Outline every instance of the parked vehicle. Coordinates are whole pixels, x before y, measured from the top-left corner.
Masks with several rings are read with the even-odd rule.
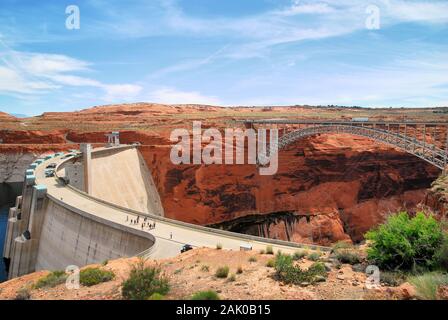
[[[48,169],[46,170],[45,171],[45,177],[53,177],[55,173],[56,172],[52,169]]]
[[[193,248],[191,245],[187,244],[185,244],[181,249],[181,253],[183,253],[187,251],[192,250]]]
[[[56,163],[52,163],[48,165],[47,164],[46,169],[55,169],[57,165]]]

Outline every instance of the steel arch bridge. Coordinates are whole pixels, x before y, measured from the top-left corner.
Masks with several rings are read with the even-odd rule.
[[[396,122],[350,121],[305,121],[283,120],[245,120],[244,122],[247,128],[253,128],[257,125],[270,128],[277,128],[280,132],[277,146],[271,146],[278,151],[298,140],[307,137],[319,134],[330,134],[345,133],[368,138],[395,147],[420,158],[440,169],[444,171],[447,166],[448,156],[448,122]],[[268,147],[268,151],[272,148]]]

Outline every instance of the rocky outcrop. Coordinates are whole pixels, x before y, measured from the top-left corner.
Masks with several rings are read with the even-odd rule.
[[[31,153],[0,153],[0,183],[23,182],[25,170],[33,161],[36,157],[36,155]]]
[[[261,228],[249,228],[248,232],[266,235],[275,238],[326,244],[350,238],[354,241],[361,241],[365,232],[377,224],[383,221],[387,214],[404,208],[410,211],[416,210],[418,204],[425,199],[426,190],[439,174],[439,170],[413,156],[373,142],[367,139],[341,134],[337,135],[323,135],[299,141],[279,154],[279,171],[274,176],[260,176],[255,165],[172,165],[168,160],[169,146],[151,147],[142,147],[142,152],[147,163],[154,173],[156,183],[161,194],[166,216],[184,221],[200,224],[216,224],[255,214],[266,215],[265,223],[256,222]],[[268,214],[276,212],[293,212],[296,217],[309,217],[309,219],[283,220],[272,221]]]
[[[56,144],[44,146],[44,145],[6,145],[0,145],[0,183],[4,183],[23,182],[25,171],[34,160],[46,154],[62,151],[66,151],[74,147],[71,145],[60,145]]]

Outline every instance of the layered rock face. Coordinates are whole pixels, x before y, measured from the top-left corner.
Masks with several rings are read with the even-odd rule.
[[[447,211],[438,194],[426,194],[426,190],[439,174],[439,170],[413,156],[363,138],[346,135],[322,135],[298,141],[280,153],[278,173],[272,176],[260,176],[257,166],[251,165],[173,165],[169,159],[170,147],[169,136],[173,129],[182,128],[191,129],[192,120],[201,120],[204,128],[212,127],[221,129],[236,125],[231,120],[261,118],[321,119],[323,111],[327,118],[345,120],[355,117],[367,117],[372,120],[447,121],[448,116],[431,109],[400,109],[320,108],[301,106],[254,108],[226,108],[196,105],[165,105],[145,103],[103,106],[75,112],[46,113],[38,117],[19,119],[0,113],[0,155],[0,181],[9,181],[23,172],[33,157],[48,151],[59,151],[78,147],[78,143],[88,142],[98,146],[106,142],[105,133],[119,130],[121,143],[141,142],[140,150],[153,175],[162,200],[166,217],[203,225],[212,225],[242,232],[295,241],[327,244],[341,240],[361,241],[365,231],[383,220],[388,213],[403,208],[413,211],[426,198],[426,204]],[[432,136],[445,137],[447,133],[439,128],[437,132],[430,128],[426,140],[431,143]],[[23,161],[17,158],[27,153],[33,156],[23,156]],[[422,132],[414,133],[421,138]],[[414,134],[410,128],[408,134]]]
[[[298,141],[279,153],[279,170],[274,176],[260,176],[256,165],[173,165],[169,160],[169,147],[142,147],[142,153],[155,176],[167,217],[204,225],[214,224],[234,220],[233,223],[222,224],[224,228],[286,240],[317,243],[325,245],[342,240],[360,241],[367,230],[384,220],[387,214],[403,207],[412,212],[425,198],[426,190],[439,174],[439,170],[424,162],[416,157],[366,139],[343,134],[317,136]],[[264,215],[265,219],[260,219],[259,215]]]

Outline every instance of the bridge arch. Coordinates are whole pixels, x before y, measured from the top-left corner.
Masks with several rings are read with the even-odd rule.
[[[311,126],[289,132],[279,137],[277,145],[267,148],[278,152],[294,142],[303,138],[319,134],[338,133],[345,133],[368,138],[376,141],[390,145],[418,157],[440,169],[444,170],[447,165],[447,155],[446,151],[441,149],[433,144],[429,144],[414,137],[404,135],[378,128],[359,125],[347,124],[316,124],[315,126]]]

